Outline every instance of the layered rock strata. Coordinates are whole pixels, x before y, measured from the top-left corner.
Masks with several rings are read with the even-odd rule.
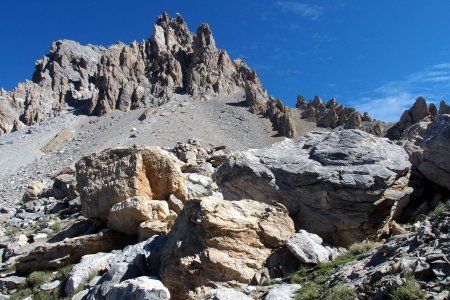
[[[387,220],[397,215],[399,210],[405,205],[412,190],[408,185],[410,166],[407,155],[403,148],[383,138],[379,138],[359,130],[345,130],[337,132],[325,133],[314,132],[296,140],[286,140],[269,148],[257,150],[253,149],[236,153],[216,171],[215,178],[226,200],[252,199],[270,204],[274,200],[286,206],[298,227],[319,235],[327,241],[340,246],[347,246],[356,241],[360,241],[370,235],[375,234],[378,228]]]

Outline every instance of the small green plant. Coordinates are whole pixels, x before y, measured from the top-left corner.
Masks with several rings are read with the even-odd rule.
[[[40,271],[32,272],[27,278],[24,284],[19,288],[17,292],[11,295],[10,299],[15,300],[22,299],[28,296],[33,295],[33,300],[38,300],[69,299],[71,298],[64,298],[65,293],[64,291],[65,281],[70,270],[72,266],[68,265],[60,268],[56,272],[44,271]],[[45,283],[50,282],[54,280],[59,280],[62,282],[58,287],[53,290],[49,291],[44,291],[40,290],[40,286]]]
[[[409,274],[408,273],[405,277],[405,283],[401,286],[391,291],[391,296],[392,300],[406,300],[421,299],[425,299],[425,292],[421,290],[420,286],[416,279],[415,279],[413,275]]]
[[[14,237],[15,236],[19,233],[20,229],[16,227],[10,226],[9,228],[8,226],[5,232],[6,235],[10,237]]]
[[[54,233],[58,233],[62,230],[60,222],[55,222],[55,223],[48,227],[54,231]]]
[[[295,298],[295,300],[309,300],[320,299],[322,294],[323,294],[323,287],[316,283],[312,282],[305,282],[307,283],[302,284],[301,288],[297,291]]]
[[[339,284],[331,289],[327,295],[326,294],[325,300],[351,300],[355,299],[357,295],[355,290],[343,284]]]
[[[289,278],[291,283],[297,283],[301,284],[301,288],[297,292],[295,298],[297,300],[307,300],[322,299],[326,297],[331,297],[334,295],[340,296],[353,295],[350,292],[348,287],[339,285],[334,289],[330,290],[326,284],[330,277],[336,270],[338,266],[354,261],[356,257],[350,253],[341,256],[332,261],[321,263],[314,267],[309,267],[306,265],[301,265],[298,271],[291,275]],[[340,298],[328,298],[332,300]],[[355,295],[357,293],[350,289]]]
[[[53,277],[51,272],[41,271],[35,271],[30,274],[27,279],[28,286],[32,288],[32,289],[37,288],[41,285],[47,282],[50,282],[53,278]]]
[[[428,214],[428,215],[430,219],[431,220],[433,221],[440,217],[446,210],[448,210],[447,204],[441,202],[434,208],[435,209]]]
[[[364,253],[374,248],[375,248],[376,244],[372,242],[364,242],[360,243],[355,243],[350,246],[348,250],[348,252],[352,255],[356,256]]]

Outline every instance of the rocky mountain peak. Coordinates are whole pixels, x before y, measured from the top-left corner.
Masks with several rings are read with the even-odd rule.
[[[272,120],[275,128],[281,132],[290,132],[282,127],[292,127],[282,108],[268,113],[270,99],[254,71],[241,61],[232,61],[226,51],[217,49],[210,27],[206,24],[200,25],[195,36],[189,29],[186,23],[178,13],[175,18],[170,18],[166,12],[157,18],[151,38],[140,43],[134,41],[129,45],[118,43],[108,47],[88,45],[84,46],[74,41],[62,40],[52,44],[49,54],[37,62],[32,82],[18,87],[19,91],[2,94],[5,103],[0,122],[1,126],[1,133],[7,133],[15,128],[19,121],[27,125],[35,124],[51,116],[57,115],[70,107],[74,107],[80,111],[92,115],[104,115],[115,109],[127,111],[144,107],[157,107],[169,101],[176,94],[187,94],[196,99],[212,99],[220,95],[231,95],[241,90],[253,89],[259,95],[254,102],[253,92],[245,92],[252,99],[247,99],[251,112],[260,113]],[[16,94],[21,96],[19,101]]]

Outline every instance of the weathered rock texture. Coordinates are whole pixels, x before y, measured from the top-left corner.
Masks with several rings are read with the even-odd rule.
[[[157,147],[143,148],[133,148],[111,149],[85,157],[76,164],[77,174],[77,187],[80,194],[83,215],[90,218],[96,218],[106,222],[110,210],[114,205],[134,196],[144,196],[150,199],[167,200],[172,193],[179,199],[183,201],[187,199],[187,190],[184,183],[184,179],[178,160],[171,154]]]
[[[330,133],[310,133],[297,140],[286,140],[269,148],[258,150],[250,150],[234,154],[228,162],[219,167],[215,177],[225,199],[251,199],[268,203],[274,200],[285,205],[298,227],[319,235],[327,241],[340,246],[346,246],[375,233],[378,227],[389,218],[397,214],[396,209],[400,209],[408,200],[408,194],[412,191],[407,186],[410,167],[407,154],[402,148],[383,138],[379,138],[359,130],[344,130]]]
[[[285,239],[294,233],[293,223],[287,214],[287,210],[282,206],[277,204],[273,206],[251,200],[233,201],[226,201],[211,197],[206,197],[201,200],[192,200],[188,201],[168,236],[168,240],[161,258],[161,268],[160,275],[164,284],[171,292],[173,299],[199,299],[207,293],[211,288],[228,287],[238,287],[249,283],[256,272],[262,265],[273,249],[282,245]]]
[[[301,118],[311,121],[316,122],[318,126],[332,129],[336,128],[349,129],[360,129],[378,136],[383,135],[385,130],[385,123],[378,121],[374,121],[366,112],[362,115],[357,111],[354,108],[346,107],[336,102],[334,98],[325,103],[317,96],[311,101],[306,101],[303,96],[298,96],[296,106],[301,112]]]
[[[232,61],[226,51],[217,48],[211,30],[207,24],[202,24],[195,34],[190,31],[186,23],[180,15],[172,19],[165,13],[156,20],[151,38],[140,43],[134,41],[129,46],[119,42],[107,48],[90,45],[85,46],[73,41],[63,40],[53,43],[49,54],[37,62],[33,78],[10,92],[0,90],[0,134],[16,130],[25,125],[32,125],[46,118],[57,114],[71,106],[90,114],[103,115],[115,109],[126,111],[139,108],[160,106],[169,100],[174,93],[186,93],[198,99],[210,99],[217,95],[229,95],[245,88],[251,112],[262,113],[273,121],[274,126],[280,133],[289,137],[294,135],[289,110],[280,103],[273,105],[274,100],[268,97],[255,72],[240,60]],[[254,99],[255,94],[251,90],[262,96]]]
[[[115,204],[110,210],[108,218],[108,227],[116,231],[130,235],[137,235],[141,223],[152,220],[157,220],[162,221],[166,220],[170,213],[168,204],[166,201],[156,200],[151,200],[144,196],[136,196]]]
[[[382,299],[403,285],[408,274],[414,277],[421,290],[426,293],[422,299],[447,299],[450,295],[448,288],[450,284],[450,243],[449,239],[450,213],[448,209],[433,221],[427,220],[415,224],[410,228],[408,233],[395,236],[373,250],[360,256],[357,261],[344,265],[327,282],[331,284],[343,282],[356,290],[361,299]]]
[[[54,270],[70,264],[78,263],[82,256],[101,252],[108,252],[116,249],[120,249],[129,244],[131,240],[122,235],[115,234],[110,232],[96,234],[83,236],[70,239],[66,239],[60,242],[54,243],[47,243],[37,247],[29,254],[19,259],[16,268],[17,272],[22,273],[30,273],[34,271],[50,270]]]
[[[416,157],[415,162],[418,169],[427,179],[449,190],[450,190],[450,115],[445,114],[443,115],[439,115],[427,126],[422,139],[418,138],[419,142],[419,149],[413,152]]]
[[[431,122],[439,114],[449,114],[450,111],[444,101],[441,100],[439,112],[433,102],[427,105],[426,100],[422,97],[418,97],[410,109],[404,111],[399,121],[392,127],[388,130],[386,136],[391,139],[401,139],[406,129],[417,123],[422,122]]]
[[[130,279],[113,286],[110,290],[106,296],[106,300],[119,300],[123,299],[138,300],[167,300],[171,299],[169,290],[155,277],[152,278],[143,276],[134,279]]]
[[[126,247],[122,252],[118,253],[114,259],[110,264],[107,271],[89,292],[85,299],[88,300],[105,300],[111,288],[129,279],[137,278],[143,276],[154,276],[158,274],[159,268],[161,251],[166,241],[166,237],[155,236],[148,240],[137,244]]]

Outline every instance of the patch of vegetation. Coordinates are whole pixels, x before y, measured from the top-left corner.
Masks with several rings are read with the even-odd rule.
[[[405,277],[405,283],[401,286],[391,291],[391,296],[392,300],[406,300],[421,299],[425,299],[425,292],[421,290],[420,286],[416,279],[415,279],[413,275],[409,274],[408,273]]]
[[[323,292],[323,287],[316,283],[312,282],[305,282],[297,292],[296,297],[295,295],[295,300],[309,300],[320,299]]]
[[[53,230],[55,234],[58,233],[62,230],[61,223],[57,221],[55,223],[49,226],[49,228]]]
[[[19,287],[18,291],[10,296],[11,300],[17,300],[25,298],[31,295],[33,296],[33,300],[47,300],[66,299],[70,299],[70,297],[65,297],[64,287],[67,276],[72,266],[66,266],[59,269],[55,272],[47,271],[40,271],[32,272],[27,278],[24,284],[20,287]],[[44,291],[40,290],[40,286],[45,283],[48,283],[55,280],[60,280],[61,284],[56,288],[50,291]]]
[[[447,204],[440,202],[435,208],[435,209],[428,214],[429,218],[433,221],[440,217],[443,213],[449,209],[448,204],[447,202]]]
[[[355,299],[357,295],[355,290],[345,285],[341,284],[339,284],[332,288],[330,292],[326,295],[325,300],[351,300]]]
[[[297,291],[295,299],[300,300],[329,299],[347,299],[345,295],[356,295],[356,292],[346,286],[338,285],[334,288],[330,290],[326,283],[332,274],[336,271],[337,267],[344,264],[355,260],[357,258],[349,252],[347,254],[339,257],[333,261],[318,264],[318,265],[312,268],[308,268],[308,266],[302,265],[297,272],[290,276],[290,282],[295,283],[299,283],[302,287]],[[339,296],[345,297],[343,298],[339,298]]]
[[[348,252],[352,255],[356,256],[364,253],[376,247],[376,244],[368,241],[369,242],[355,243],[353,244],[349,247]]]
[[[7,235],[9,237],[13,237],[17,235],[20,231],[20,229],[16,227],[12,226],[8,226],[5,231],[5,235]]]

